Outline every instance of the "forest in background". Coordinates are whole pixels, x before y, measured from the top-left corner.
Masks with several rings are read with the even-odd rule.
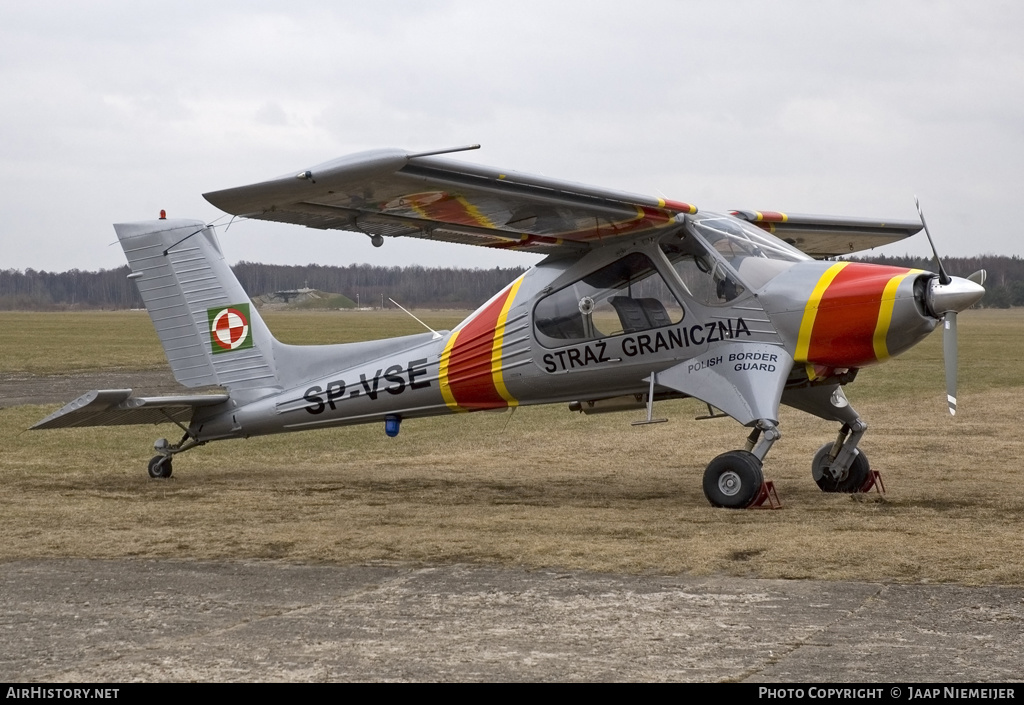
[[[461,269],[457,268],[389,267],[360,264],[343,267],[317,265],[295,266],[262,264],[242,261],[231,268],[250,297],[284,291],[306,288],[343,295],[362,306],[381,306],[382,296],[386,308],[394,308],[387,298],[392,298],[407,308],[460,309],[475,309],[524,272],[524,268]],[[130,269],[126,266],[93,272],[74,270],[59,273],[34,270],[0,270],[0,310],[132,309],[145,307],[134,283],[127,279]]]
[[[318,265],[292,266],[242,262],[231,267],[250,297],[306,287],[345,296],[363,306],[381,306],[382,296],[386,307],[392,307],[386,298],[393,298],[407,308],[452,309],[475,309],[526,270],[521,267],[482,269],[407,267],[386,267],[361,264],[343,267]],[[0,310],[143,309],[143,304],[126,266],[93,272],[77,270],[50,272],[38,270],[0,270]],[[966,258],[945,258],[943,264],[951,275],[966,276],[980,269],[987,270],[986,294],[978,306],[992,308],[1024,307],[1024,257],[978,256]],[[934,270],[934,262],[929,258],[905,256],[889,257],[848,257],[852,261]]]

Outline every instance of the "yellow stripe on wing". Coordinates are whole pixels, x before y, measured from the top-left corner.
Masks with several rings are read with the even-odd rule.
[[[472,203],[464,197],[460,196],[456,200],[464,207],[465,211],[479,226],[490,229],[496,229],[495,224]]]

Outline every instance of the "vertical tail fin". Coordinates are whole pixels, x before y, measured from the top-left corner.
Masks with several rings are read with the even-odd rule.
[[[249,389],[275,386],[277,378],[272,350],[273,338],[256,309],[225,261],[213,228],[193,220],[159,220],[115,225],[115,229],[146,307],[150,315],[177,381],[188,387],[220,385],[236,389]]]

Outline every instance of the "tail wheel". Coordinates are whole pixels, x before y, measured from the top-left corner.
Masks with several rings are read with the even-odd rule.
[[[158,455],[150,459],[148,466],[148,473],[150,477],[155,479],[160,478],[169,478],[172,474],[172,460],[170,455],[166,456]]]
[[[709,502],[716,507],[742,509],[751,505],[757,497],[764,482],[761,461],[751,453],[746,451],[731,451],[714,458],[706,468],[703,480],[703,490]]]
[[[865,484],[870,474],[870,466],[866,455],[858,449],[855,450],[855,457],[849,468],[837,479],[829,471],[831,461],[830,454],[834,444],[829,443],[821,447],[814,456],[812,467],[812,475],[816,483],[823,492],[842,493],[858,493]]]

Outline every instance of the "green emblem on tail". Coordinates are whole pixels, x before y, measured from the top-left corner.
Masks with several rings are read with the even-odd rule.
[[[250,323],[250,312],[249,303],[208,309],[208,316],[210,336],[211,352],[215,354],[252,348],[253,344]]]

